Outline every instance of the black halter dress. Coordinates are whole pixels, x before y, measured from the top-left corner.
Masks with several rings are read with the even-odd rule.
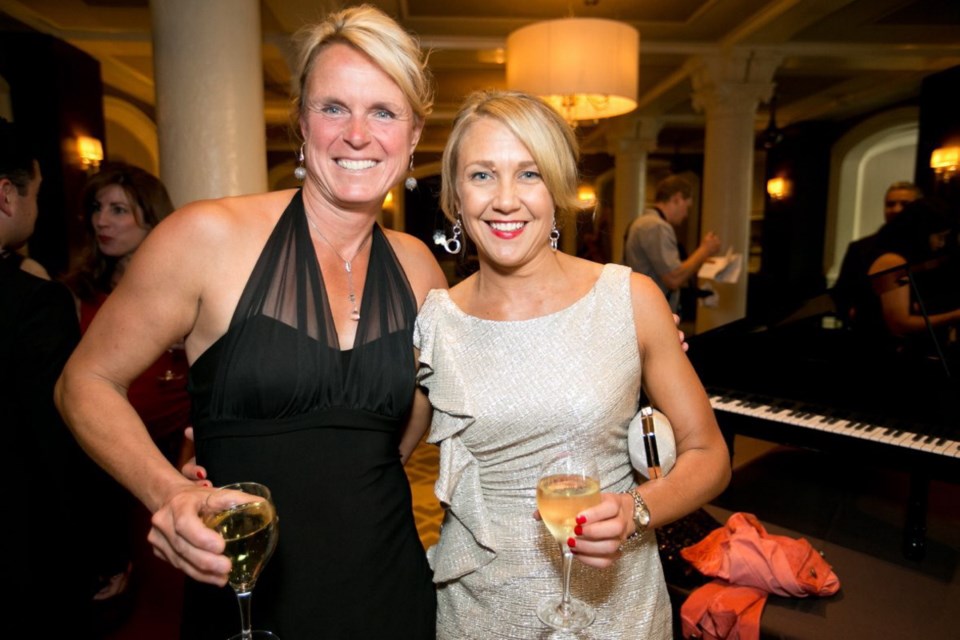
[[[430,570],[413,521],[410,489],[399,458],[398,444],[416,386],[412,334],[417,305],[411,287],[383,232],[375,226],[354,349],[342,352],[303,208],[302,194],[298,192],[278,221],[241,296],[227,333],[197,359],[190,371],[197,458],[215,485],[244,481],[258,481],[270,487],[279,513],[279,544],[253,592],[253,627],[274,631],[283,640],[315,639],[431,638],[435,637],[435,594]],[[188,581],[182,636],[218,640],[239,632],[239,612],[233,592]]]

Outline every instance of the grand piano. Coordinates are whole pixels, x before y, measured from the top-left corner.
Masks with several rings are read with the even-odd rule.
[[[690,338],[689,356],[705,386],[723,432],[732,445],[734,434],[820,451],[846,459],[874,463],[910,473],[911,485],[904,535],[904,554],[911,558],[921,558],[925,549],[925,519],[929,479],[960,482],[960,385],[957,378],[948,376],[950,360],[958,360],[947,351],[926,349],[894,354],[840,326],[833,314],[828,295],[823,294],[786,317],[767,321],[743,319]]]

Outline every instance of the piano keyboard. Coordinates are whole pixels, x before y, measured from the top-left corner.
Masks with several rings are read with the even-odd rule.
[[[795,402],[771,399],[740,393],[730,393],[708,389],[711,404],[716,412],[736,414],[763,421],[787,424],[796,427],[888,445],[951,458],[960,458],[960,442],[942,436],[911,432],[901,424],[880,425],[864,421],[855,416],[829,415],[821,409]],[[722,416],[718,416],[723,427]]]

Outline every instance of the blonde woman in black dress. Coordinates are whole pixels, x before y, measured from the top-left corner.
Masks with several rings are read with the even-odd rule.
[[[157,553],[201,583],[224,586],[229,566],[222,539],[202,524],[197,514],[210,489],[193,485],[163,458],[125,397],[124,388],[170,344],[186,335],[198,460],[215,486],[238,481],[260,481],[271,488],[283,524],[279,544],[257,587],[252,621],[284,638],[429,638],[434,636],[435,593],[411,512],[410,491],[401,465],[426,429],[429,409],[422,396],[414,394],[416,361],[411,338],[415,315],[428,290],[447,286],[428,248],[410,236],[382,229],[375,222],[385,195],[405,174],[431,106],[432,91],[418,44],[380,10],[360,6],[337,13],[302,33],[297,101],[305,183],[302,189],[192,203],[167,218],[146,239],[65,369],[57,395],[61,409],[86,450],[154,512],[151,539]],[[216,639],[237,632],[237,606],[230,590],[194,584],[188,589],[183,635]]]

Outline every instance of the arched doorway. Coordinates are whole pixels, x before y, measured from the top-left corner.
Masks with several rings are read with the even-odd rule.
[[[835,281],[847,246],[850,241],[872,234],[883,224],[883,198],[888,185],[898,181],[912,181],[914,174],[919,129],[917,108],[903,108],[880,114],[855,127],[836,142],[831,157],[831,179],[827,231],[824,250],[825,269],[829,286]]]

